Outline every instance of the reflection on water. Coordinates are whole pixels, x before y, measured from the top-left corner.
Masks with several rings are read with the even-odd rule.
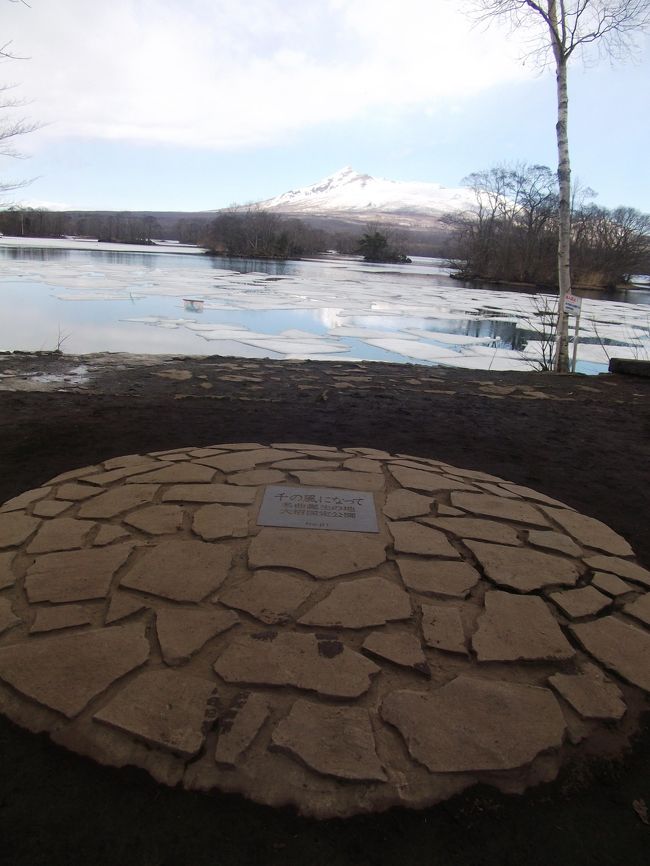
[[[30,261],[34,260],[41,261],[51,261],[67,259],[75,251],[58,248],[46,248],[30,247],[24,248],[11,246],[9,247],[0,247],[0,260],[5,259],[13,260]]]
[[[0,349],[53,349],[63,333],[67,352],[119,351],[156,353],[233,354],[254,357],[301,357],[403,361],[496,369],[522,369],[521,352],[537,352],[542,344],[543,321],[535,309],[537,293],[512,287],[479,287],[452,280],[442,261],[417,258],[408,266],[369,265],[356,258],[326,257],[295,262],[217,257],[197,254],[120,249],[3,246],[0,239]],[[650,350],[650,305],[650,290],[641,288],[609,293],[579,292],[584,297],[596,297],[599,302],[585,301],[579,358],[583,372],[597,372],[607,367],[607,346],[640,358]]]
[[[278,260],[235,258],[220,256],[208,256],[212,267],[221,270],[231,270],[242,274],[255,273],[264,273],[273,276],[280,276],[297,273],[300,266],[298,262],[294,262]]]

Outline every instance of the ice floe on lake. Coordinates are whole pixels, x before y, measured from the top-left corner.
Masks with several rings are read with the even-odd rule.
[[[388,360],[491,370],[525,370],[537,367],[547,348],[543,341],[548,332],[557,298],[520,292],[469,287],[452,280],[437,260],[416,259],[411,266],[368,266],[356,260],[311,260],[293,263],[257,262],[233,263],[195,256],[150,255],[147,260],[122,252],[116,261],[95,261],[92,254],[73,253],[70,259],[45,260],[0,258],[0,288],[29,289],[47,302],[50,319],[72,334],[67,351],[173,351],[291,359]],[[650,350],[650,305],[644,303],[583,299],[577,358],[605,370],[609,357],[647,357]],[[8,313],[6,334],[0,329],[0,348],[42,348],[8,342],[18,338],[12,329],[20,317],[14,309]],[[74,347],[82,322],[88,333],[94,330],[92,349]],[[189,297],[198,305],[196,310],[184,309]]]

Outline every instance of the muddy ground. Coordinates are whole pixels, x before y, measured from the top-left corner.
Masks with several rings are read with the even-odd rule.
[[[650,568],[650,380],[615,376],[592,377],[448,370],[413,365],[259,361],[242,359],[32,355],[0,354],[0,502],[63,471],[127,453],[231,441],[304,441],[343,447],[361,445],[441,459],[458,466],[483,470],[541,491],[609,524],[632,543],[642,563]],[[320,823],[229,796],[193,794],[162,788],[141,771],[106,769],[68,753],[0,718],[0,862],[18,866],[105,866],[227,866],[242,864],[319,866],[401,864],[484,866],[571,864],[648,864],[650,845],[650,781],[650,717],[630,750],[619,761],[599,758],[566,767],[558,780],[518,798],[479,787],[435,808],[415,813],[397,809],[381,815]]]

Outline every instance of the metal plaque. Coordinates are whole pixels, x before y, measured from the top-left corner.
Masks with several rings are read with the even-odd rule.
[[[304,487],[294,487],[271,485],[266,488],[257,520],[257,525],[357,532],[379,532],[373,494],[369,492],[328,488]]]

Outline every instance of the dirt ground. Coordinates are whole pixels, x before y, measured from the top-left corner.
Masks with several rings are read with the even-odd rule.
[[[343,447],[361,445],[441,459],[458,466],[482,470],[537,489],[607,523],[631,542],[643,564],[650,568],[650,380],[613,376],[587,377],[524,373],[499,374],[408,365],[301,362],[212,358],[69,358],[53,355],[0,355],[0,502],[68,469],[135,452],[234,441],[303,441]],[[13,866],[105,866],[227,866],[241,864],[318,866],[404,864],[488,866],[571,864],[647,864],[650,844],[650,764],[650,717],[632,747],[619,761],[596,759],[566,767],[558,780],[520,797],[507,797],[487,788],[476,788],[438,807],[418,812],[396,809],[382,815],[327,822],[300,819],[293,812],[257,806],[234,796],[192,794],[160,787],[141,771],[107,769],[70,754],[0,718],[0,862]]]

